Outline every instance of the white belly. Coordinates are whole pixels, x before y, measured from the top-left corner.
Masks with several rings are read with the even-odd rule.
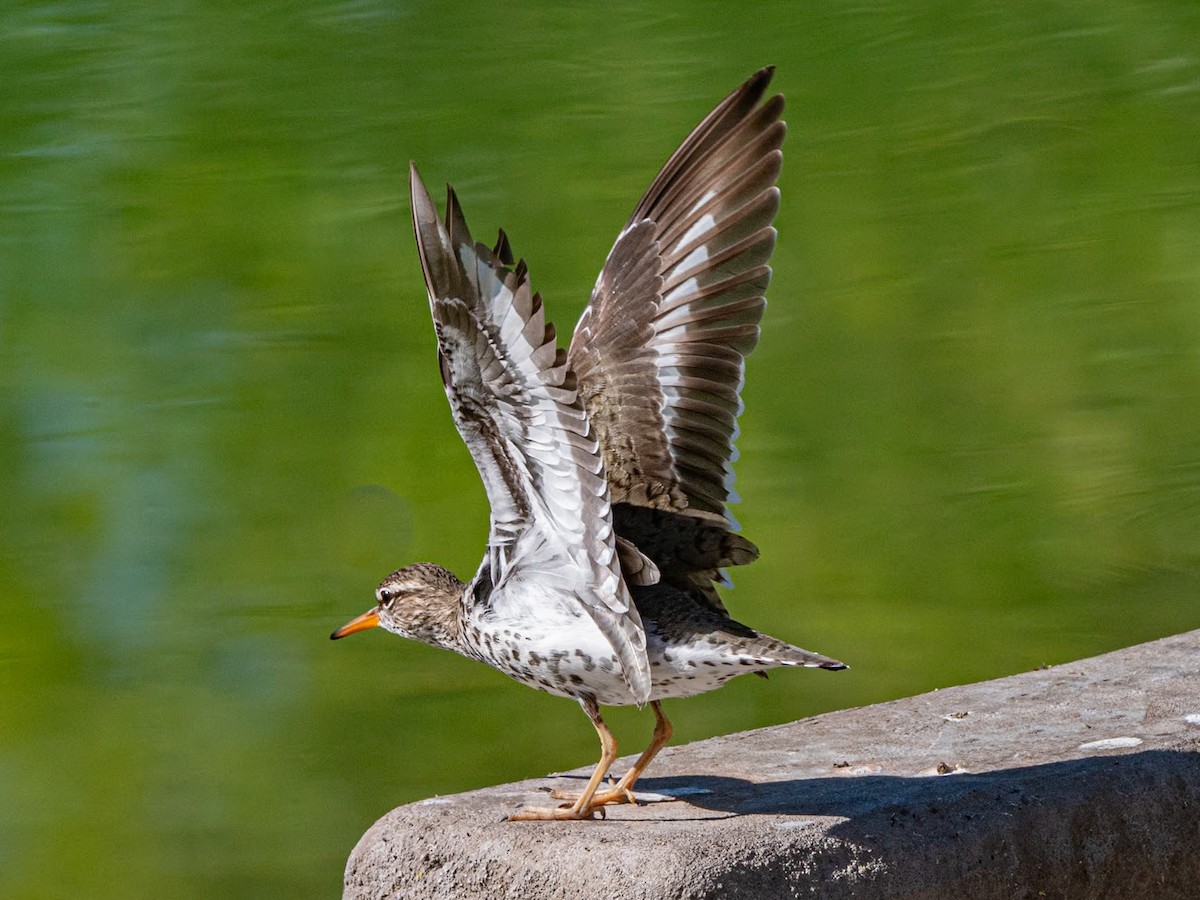
[[[621,666],[611,645],[583,609],[572,609],[565,600],[558,604],[543,602],[536,620],[526,615],[505,617],[503,604],[494,605],[486,617],[471,621],[464,636],[471,655],[498,669],[519,682],[558,696],[576,698],[592,694],[601,705],[631,705],[634,700],[622,676]]]
[[[565,602],[558,605],[544,604],[546,610],[535,621],[525,614],[518,620],[504,618],[503,607],[489,611],[493,614],[468,626],[467,642],[471,655],[522,683],[555,695],[577,699],[589,694],[602,706],[634,705],[634,699],[623,678],[620,664],[611,645],[584,610],[570,608]],[[651,699],[686,697],[713,690],[734,677],[774,666],[705,644],[667,647],[651,625],[647,622],[647,651],[652,677]]]

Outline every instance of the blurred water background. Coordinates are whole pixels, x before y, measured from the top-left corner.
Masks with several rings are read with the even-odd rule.
[[[736,512],[763,558],[737,574],[730,609],[757,627],[850,662],[849,673],[786,672],[669,706],[681,742],[1071,660],[1200,625],[1200,8],[1193,2],[762,3],[658,2],[653,4],[101,3],[5,3],[0,24],[0,896],[30,898],[331,896],[348,852],[372,821],[400,802],[594,762],[596,736],[576,706],[515,685],[485,667],[376,632],[331,644],[328,632],[370,605],[377,579],[402,564],[430,558],[469,576],[487,533],[483,492],[446,409],[407,211],[406,163],[415,158],[430,184],[453,180],[478,238],[505,226],[563,334],[569,333],[615,234],[654,173],[695,122],[754,69],[772,62],[789,105],[780,234],[762,344],[749,365]],[[649,738],[650,715],[620,710],[610,718],[627,751]]]

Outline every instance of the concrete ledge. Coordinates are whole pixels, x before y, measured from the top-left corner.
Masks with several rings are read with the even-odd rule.
[[[392,810],[368,831],[351,854],[344,877],[346,898],[724,898],[1025,898],[1200,898],[1200,630],[1078,662],[665,750],[638,788],[679,797],[677,801],[611,809],[607,820],[579,823],[506,823],[500,817],[513,808],[547,800],[540,792],[563,779],[539,779],[428,800]]]

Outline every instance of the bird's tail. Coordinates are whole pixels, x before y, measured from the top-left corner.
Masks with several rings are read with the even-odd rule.
[[[840,670],[850,668],[838,660],[778,640],[768,639],[765,649],[767,653],[777,664],[785,666],[799,666],[832,670]]]

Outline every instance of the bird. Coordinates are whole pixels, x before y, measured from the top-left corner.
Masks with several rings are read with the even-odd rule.
[[[521,683],[578,702],[598,733],[602,755],[581,793],[550,792],[559,805],[520,807],[509,820],[582,820],[603,817],[608,805],[638,802],[632,788],[673,733],[661,701],[712,691],[736,676],[793,666],[840,670],[845,664],[757,631],[731,617],[716,586],[729,584],[727,571],[759,556],[729,511],[746,358],[758,342],[775,239],[784,125],[782,95],[766,96],[774,69],[756,71],[695,127],[659,172],[619,233],[566,349],[560,347],[523,259],[517,263],[502,228],[493,247],[473,241],[455,191],[449,184],[443,219],[412,162],[409,167],[412,223],[435,330],[439,370],[454,420],[479,472],[490,507],[489,531],[482,562],[468,582],[432,562],[407,565],[381,580],[371,609],[331,633],[332,640],[375,627],[483,662]],[[600,707],[650,705],[657,720],[650,743],[620,780],[609,776],[618,748]]]

